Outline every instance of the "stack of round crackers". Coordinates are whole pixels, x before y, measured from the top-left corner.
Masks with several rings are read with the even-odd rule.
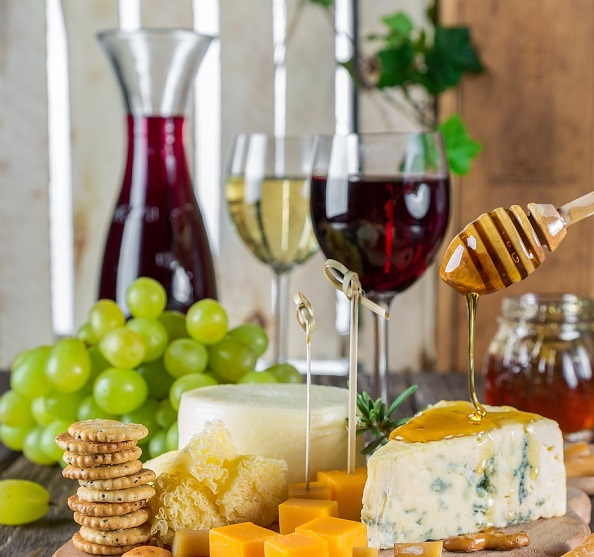
[[[63,459],[67,464],[63,471],[64,477],[78,480],[80,485],[76,494],[69,498],[68,505],[74,512],[74,519],[81,527],[72,540],[77,549],[96,555],[120,555],[139,545],[146,544],[150,538],[149,511],[146,507],[147,502],[155,493],[154,487],[147,485],[155,479],[155,472],[145,469],[139,459],[141,451],[136,442],[148,434],[147,428],[140,424],[126,424],[113,420],[96,419],[77,422],[71,425],[67,432],[57,436],[56,442],[64,451]]]

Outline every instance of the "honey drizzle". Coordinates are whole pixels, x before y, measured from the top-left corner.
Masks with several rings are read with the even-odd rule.
[[[475,381],[474,352],[475,324],[479,295],[470,291],[466,296],[468,324],[468,383],[470,398],[475,410],[468,414],[468,419],[474,423],[480,423],[486,415],[486,411],[479,401],[476,394]]]
[[[475,409],[470,401],[451,401],[440,403],[418,414],[407,422],[394,430],[390,435],[390,439],[412,443],[437,441],[464,436],[476,436],[479,444],[483,449],[482,468],[492,453],[493,441],[489,432],[507,425],[520,424],[524,426],[524,431],[530,434],[532,430],[530,425],[541,418],[536,414],[518,411],[510,407],[504,407],[488,412],[480,423],[470,421],[467,416]],[[530,458],[536,459],[535,449],[531,451]]]

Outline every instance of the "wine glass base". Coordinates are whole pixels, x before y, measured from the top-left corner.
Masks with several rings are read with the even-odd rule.
[[[311,369],[312,375],[346,377],[349,371],[349,362],[347,358],[339,358],[332,360],[311,360]],[[304,359],[290,359],[286,361],[295,367],[302,375],[306,375],[307,365],[307,361]],[[257,365],[257,370],[264,370],[274,363],[270,361],[259,361]]]

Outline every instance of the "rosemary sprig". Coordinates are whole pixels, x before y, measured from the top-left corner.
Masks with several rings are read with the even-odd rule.
[[[411,417],[406,417],[395,419],[393,415],[400,405],[416,391],[418,385],[411,385],[396,398],[388,408],[381,398],[374,401],[366,391],[357,394],[357,405],[359,412],[357,423],[357,435],[369,433],[373,440],[367,444],[361,454],[367,455],[371,454],[379,447],[387,443],[390,434],[392,430],[408,421]]]

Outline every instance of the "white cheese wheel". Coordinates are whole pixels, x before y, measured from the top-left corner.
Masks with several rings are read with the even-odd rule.
[[[184,447],[193,436],[201,432],[208,421],[221,420],[229,430],[240,454],[254,454],[266,457],[286,460],[288,467],[288,483],[305,482],[306,404],[306,386],[302,384],[229,384],[196,389],[183,394],[178,414],[179,448]],[[317,470],[344,469],[347,465],[347,440],[348,392],[346,388],[312,385],[311,422],[310,480],[314,480]]]

